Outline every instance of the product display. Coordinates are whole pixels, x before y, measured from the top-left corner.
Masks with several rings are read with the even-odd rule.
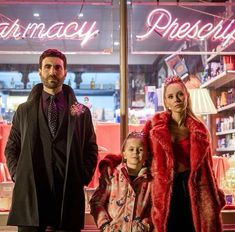
[[[222,187],[225,192],[226,196],[226,201],[227,205],[232,206],[234,206],[233,208],[235,209],[235,155],[232,156],[232,157],[228,159],[229,165],[230,166],[222,180]]]
[[[225,56],[220,58],[218,62],[218,58],[214,61],[209,62],[206,69],[206,74],[202,78],[202,83],[201,88],[206,88],[210,90],[210,93],[215,104],[217,109],[217,114],[211,116],[211,124],[212,144],[214,153],[217,157],[217,163],[213,162],[215,171],[216,171],[217,166],[214,166],[220,162],[221,167],[223,167],[223,171],[215,174],[220,176],[216,178],[218,178],[218,183],[225,193],[226,197],[226,205],[224,209],[230,210],[235,208],[235,84],[234,86],[235,75],[234,56]],[[226,166],[225,163],[225,159],[226,161]]]

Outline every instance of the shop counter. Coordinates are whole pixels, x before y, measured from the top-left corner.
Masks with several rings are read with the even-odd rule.
[[[96,123],[96,128],[97,142],[99,146],[99,149],[98,162],[107,154],[109,153],[118,154],[120,153],[120,124],[116,123]],[[6,167],[5,160],[4,152],[7,140],[10,132],[11,126],[12,125],[4,124],[0,124],[0,182],[9,180],[9,173]],[[129,125],[129,131],[139,131],[143,128],[142,124],[138,125]],[[98,175],[98,170],[96,170],[93,180],[90,185],[93,187],[95,182],[97,185]]]
[[[97,142],[101,149],[103,152],[103,150],[108,152],[118,154],[120,151],[120,124],[116,123],[96,123],[96,128]],[[11,126],[12,125],[4,124],[0,124],[0,161],[1,163],[5,163],[5,159],[4,152],[7,140],[10,132]],[[129,131],[140,131],[143,127],[142,123],[139,125],[129,125]]]
[[[11,126],[12,125],[7,124],[3,123],[5,124],[0,124],[0,163],[5,163],[6,160],[5,159],[4,152],[8,137],[10,132]]]
[[[99,147],[98,162],[103,159],[106,155],[110,153],[115,154],[119,154],[121,145],[120,142],[120,124],[116,123],[100,123],[100,122],[96,124],[95,130],[96,128],[97,142]],[[9,173],[6,166],[4,152],[8,136],[9,136],[11,125],[5,124],[0,124],[0,182],[5,181],[10,181]],[[213,166],[216,178],[217,178],[219,186],[221,186],[221,181],[229,167],[228,161],[226,157],[213,156]],[[142,131],[144,124],[130,124],[129,127],[129,132],[136,131]],[[98,179],[99,175],[98,170],[96,170],[92,181],[88,187],[96,187],[98,183]]]
[[[0,182],[7,182],[11,181],[11,178],[6,164],[6,160],[4,154],[4,152],[8,137],[10,132],[11,126],[11,125],[3,123],[1,124],[0,125]]]
[[[107,152],[117,154],[121,153],[120,152],[120,124],[118,123],[97,123],[96,128],[97,141],[98,145],[107,149]],[[141,131],[143,128],[144,124],[131,124],[133,125],[129,125],[129,132],[136,131]]]

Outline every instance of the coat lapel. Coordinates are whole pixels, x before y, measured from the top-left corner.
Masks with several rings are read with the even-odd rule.
[[[69,106],[68,115],[68,124],[67,139],[67,154],[70,154],[70,151],[72,140],[73,135],[75,126],[76,118],[75,116],[71,115],[70,107]]]
[[[159,113],[161,114],[156,114],[152,121],[152,130],[150,131],[150,135],[152,146],[152,152],[154,156],[154,159],[152,167],[152,171],[156,173],[163,182],[161,183],[165,183],[168,181],[172,181],[173,179],[174,163],[174,159],[172,147],[171,138],[168,126],[168,122],[169,118],[168,115]],[[168,190],[163,187],[165,193]]]
[[[186,121],[186,125],[189,129],[190,135],[190,157],[191,169],[192,171],[197,170],[202,163],[204,159],[206,154],[208,154],[207,150],[210,149],[210,144],[209,139],[208,132],[202,122],[196,121],[189,117],[188,117]]]
[[[189,115],[186,120],[186,126],[188,127],[190,136],[190,161],[192,170],[197,170],[203,161],[205,155],[209,153],[207,151],[210,147],[210,143],[208,138],[208,132],[202,122],[194,120]],[[166,154],[166,157],[169,163],[169,168],[173,167],[173,162],[169,162],[169,158],[173,160],[173,155],[171,138],[168,126],[170,118],[170,113],[164,113],[156,114],[152,120],[152,129],[150,132],[150,136],[154,144],[153,147],[155,147],[155,142],[160,145]],[[156,153],[156,151],[153,152]]]
[[[161,113],[163,114],[156,114],[153,119],[152,121],[152,125],[153,129],[150,132],[150,137],[154,138],[151,140],[154,141],[154,145],[156,140],[156,144],[159,143],[164,151],[170,155],[173,159],[173,155],[172,146],[171,137],[168,126],[170,117],[169,116],[166,112],[165,114]]]
[[[36,104],[35,101],[32,105],[31,102],[28,106],[28,109],[26,113],[26,119],[28,123],[28,127],[26,136],[29,138],[30,147],[34,147],[36,140],[37,142],[38,130],[38,114],[39,102],[38,100]]]

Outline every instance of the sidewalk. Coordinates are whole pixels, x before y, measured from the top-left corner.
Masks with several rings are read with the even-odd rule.
[[[8,214],[8,212],[0,212],[0,232],[17,232],[17,227],[11,226],[6,226]],[[84,232],[99,232],[99,230],[97,230],[97,228],[95,224],[92,216],[88,213],[86,213],[85,216],[85,229],[81,231]]]
[[[11,226],[0,226],[0,232],[17,232],[17,227]],[[85,226],[87,227],[83,230],[81,231],[84,232],[98,232],[101,230],[96,230],[98,229],[94,226]]]
[[[11,226],[0,226],[0,232],[17,232],[17,227]]]

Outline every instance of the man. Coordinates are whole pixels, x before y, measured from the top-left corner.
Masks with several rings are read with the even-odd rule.
[[[97,162],[97,154],[98,150],[90,110],[85,106],[77,102],[76,98],[72,89],[68,86],[63,84],[67,73],[66,67],[67,63],[65,55],[59,51],[54,49],[48,49],[41,54],[39,61],[39,73],[42,83],[35,86],[32,90],[27,101],[19,106],[14,116],[11,130],[6,147],[5,152],[7,163],[12,179],[15,183],[13,194],[12,205],[8,220],[8,225],[17,225],[19,232],[27,232],[62,231],[78,232],[84,225],[85,200],[84,196],[83,187],[89,183],[94,173]]]

